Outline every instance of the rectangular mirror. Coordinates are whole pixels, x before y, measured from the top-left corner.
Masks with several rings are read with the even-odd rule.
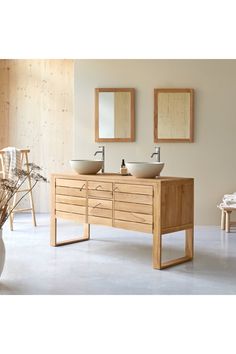
[[[135,129],[134,116],[134,88],[95,88],[95,142],[130,142],[134,141],[134,133]]]
[[[154,89],[154,142],[193,142],[193,89]]]

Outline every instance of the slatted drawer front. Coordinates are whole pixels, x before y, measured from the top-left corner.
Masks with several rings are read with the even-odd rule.
[[[99,224],[108,226],[112,226],[112,219],[108,218],[99,217],[93,216],[88,216],[88,223],[93,224]]]
[[[135,194],[127,193],[114,192],[114,197],[115,201],[120,201],[124,202],[137,203],[143,204],[152,205],[152,201],[153,199],[152,195]]]
[[[115,219],[127,221],[138,222],[136,223],[152,224],[152,215],[137,213],[128,212],[120,211],[115,211]]]
[[[88,188],[89,190],[106,191],[112,191],[112,183],[104,182],[97,182],[89,181],[88,184]]]
[[[59,203],[71,204],[75,205],[86,206],[86,198],[77,197],[73,196],[63,195],[56,195],[56,202]]]
[[[65,179],[57,178],[56,181],[56,186],[69,187],[73,188],[77,188],[82,189],[80,190],[86,189],[86,181],[82,180]]]
[[[106,209],[112,209],[112,201],[108,200],[96,199],[88,199],[88,206],[90,207]]]
[[[91,190],[88,190],[88,196],[91,197],[97,198],[112,199],[112,192],[108,191]]]
[[[152,225],[148,224],[144,224],[140,223],[131,222],[119,220],[115,220],[113,226],[119,228],[136,231],[148,233],[152,233],[153,232]]]
[[[134,203],[123,202],[115,201],[115,210],[133,212],[147,214],[151,214],[152,216],[152,205],[146,205],[142,204]]]
[[[84,215],[86,214],[86,208],[85,206],[81,206],[69,204],[61,203],[56,203],[56,211],[59,211],[71,213],[76,213]]]
[[[63,195],[68,196],[81,197],[85,198],[86,196],[86,190],[84,189],[80,190],[82,189],[77,188],[63,187],[57,186],[56,189],[56,195]]]
[[[113,191],[116,192],[128,193],[141,194],[153,196],[153,188],[152,186],[148,186],[131,184],[122,184],[116,183],[115,182]]]
[[[81,214],[64,212],[57,210],[56,213],[56,217],[60,218],[74,221],[82,223],[85,223],[86,221],[86,216]]]
[[[91,207],[89,207],[88,210],[88,215],[97,216],[108,218],[112,218],[112,210],[107,209],[103,209]]]

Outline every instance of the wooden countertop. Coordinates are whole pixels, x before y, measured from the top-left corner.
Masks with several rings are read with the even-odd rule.
[[[84,180],[101,180],[109,182],[129,183],[140,184],[152,184],[171,181],[173,182],[176,181],[186,180],[193,181],[193,178],[183,177],[179,177],[161,176],[154,178],[137,178],[133,176],[123,176],[118,173],[105,173],[103,174],[99,173],[95,175],[81,175],[70,172],[66,173],[56,173],[51,175],[52,177],[57,178],[83,179]]]

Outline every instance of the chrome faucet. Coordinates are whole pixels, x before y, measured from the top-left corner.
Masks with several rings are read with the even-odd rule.
[[[155,152],[151,154],[151,158],[154,158],[152,157],[156,156],[156,162],[160,162],[160,147],[155,147]]]
[[[105,167],[105,146],[99,146],[99,149],[101,150],[97,150],[94,154],[95,157],[97,154],[102,154],[102,158],[101,160],[103,161],[102,166],[101,172],[104,173]]]

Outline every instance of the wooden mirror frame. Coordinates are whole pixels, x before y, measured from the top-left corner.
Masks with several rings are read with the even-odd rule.
[[[163,88],[161,89],[154,89],[154,141],[155,143],[164,142],[193,142],[194,140],[194,89],[186,88]],[[158,138],[158,94],[161,93],[190,93],[190,121],[189,138]]]
[[[96,88],[95,91],[95,142],[134,142],[135,140],[135,89],[133,88]],[[99,138],[99,93],[101,92],[130,92],[131,97],[130,116],[130,137],[128,138]]]

